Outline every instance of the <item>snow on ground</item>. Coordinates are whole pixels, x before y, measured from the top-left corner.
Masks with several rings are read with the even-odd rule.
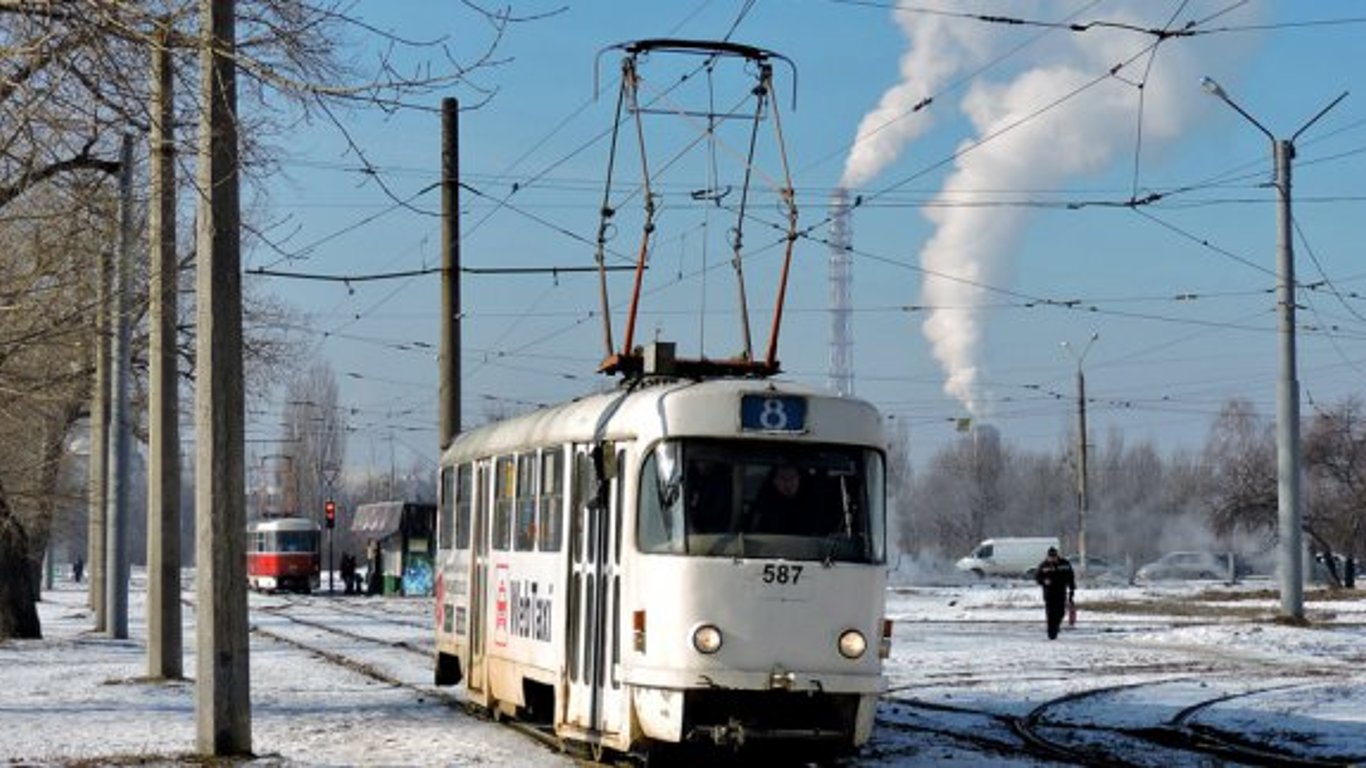
[[[1306,606],[1310,627],[1295,627],[1274,621],[1280,603],[1267,583],[1229,587],[1212,583],[1078,589],[1079,620],[1055,641],[1045,640],[1041,601],[1036,587],[999,582],[945,587],[904,588],[890,593],[887,613],[897,619],[893,660],[888,669],[891,697],[1020,718],[1061,697],[1077,697],[1048,707],[1047,720],[1070,725],[1097,724],[1106,728],[1143,727],[1171,721],[1189,707],[1201,706],[1189,716],[1188,723],[1240,736],[1252,742],[1326,760],[1366,761],[1366,594],[1343,593],[1355,599],[1325,600],[1316,592]],[[901,750],[896,760],[877,764],[935,764],[932,751]],[[1132,754],[1125,757],[1135,765],[1172,765],[1171,758],[1157,750],[1157,757]],[[962,714],[955,726],[967,732],[980,714]],[[940,754],[941,761],[975,761],[951,750]],[[1035,760],[991,760],[994,765],[1035,765]],[[1108,688],[1105,696],[1084,696],[1084,692]],[[892,740],[923,738],[915,732]]]
[[[1023,717],[1046,705],[1048,722],[1095,739],[1087,724],[1140,727],[1173,718],[1191,707],[1190,722],[1322,759],[1366,761],[1366,598],[1352,592],[1328,602],[1311,595],[1308,628],[1273,622],[1278,604],[1269,585],[1081,588],[1079,620],[1056,641],[1046,640],[1038,590],[1021,584],[985,583],[896,589],[888,593],[888,615],[896,620],[892,657],[887,666],[889,692],[872,745],[851,765],[1040,765],[1039,760],[972,746],[958,736],[1000,728],[1000,716]],[[452,703],[451,689],[431,689],[430,599],[324,597],[302,601],[252,595],[251,677],[254,765],[570,765],[573,761],[497,724],[469,716]],[[194,688],[192,682],[146,682],[144,594],[136,578],[130,599],[130,641],[94,633],[83,586],[60,581],[40,605],[45,639],[0,643],[0,762],[48,764],[189,760],[195,750]],[[1167,753],[1148,745],[1125,757],[1137,765],[1194,764],[1189,753]],[[194,674],[194,610],[185,609],[185,672]],[[299,646],[320,646],[358,663],[352,668],[340,667]],[[363,667],[379,670],[402,684],[378,682]],[[343,637],[308,622],[345,629]]]
[[[194,684],[145,682],[145,593],[136,585],[130,596],[130,640],[116,641],[90,631],[93,621],[84,590],[60,581],[40,605],[45,640],[0,643],[0,762],[59,763],[96,759],[129,761],[136,756],[186,760],[196,752]],[[501,726],[468,716],[416,690],[382,683],[277,640],[253,632],[251,639],[252,748],[260,764],[347,765],[486,765],[561,766],[572,762]],[[431,657],[396,646],[375,661],[404,682],[431,682]],[[430,615],[430,601],[368,598],[351,602],[381,604],[397,615],[411,614],[415,625]],[[287,623],[260,609],[278,600],[252,594],[252,626],[272,631]],[[195,670],[193,609],[185,608],[185,676],[192,677]],[[393,625],[355,614],[353,628],[379,636],[393,632]],[[411,625],[402,640],[429,639],[430,632]],[[338,654],[352,652],[332,636],[326,638]]]

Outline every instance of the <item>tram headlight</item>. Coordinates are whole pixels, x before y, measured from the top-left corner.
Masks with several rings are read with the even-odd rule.
[[[704,654],[714,654],[722,647],[722,633],[715,625],[705,624],[696,628],[693,633],[692,642],[695,649]]]
[[[858,659],[864,654],[867,648],[867,641],[863,634],[856,630],[850,629],[841,634],[838,641],[839,652],[845,657],[851,659]]]

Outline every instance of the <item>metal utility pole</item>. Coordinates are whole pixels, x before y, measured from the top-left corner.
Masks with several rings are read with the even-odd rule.
[[[455,98],[443,98],[442,103],[442,288],[439,394],[440,425],[439,450],[444,450],[461,430],[461,370],[460,361],[461,343],[459,200],[458,103]]]
[[[105,593],[106,506],[108,483],[108,453],[110,402],[109,358],[110,352],[110,310],[109,306],[112,257],[107,249],[100,250],[97,278],[97,302],[94,353],[95,374],[90,411],[87,570],[89,582],[89,603],[94,615],[94,632],[104,632],[107,628]]]
[[[1206,76],[1201,87],[1224,102],[1252,124],[1272,142],[1275,171],[1274,185],[1279,195],[1278,216],[1278,282],[1280,370],[1277,387],[1277,417],[1278,517],[1281,610],[1283,617],[1299,621],[1304,619],[1303,596],[1302,510],[1300,452],[1299,388],[1296,371],[1295,293],[1291,195],[1291,162],[1295,156],[1294,140],[1348,95],[1345,91],[1319,111],[1288,139],[1277,139],[1270,131],[1232,100],[1220,85]]]
[[[122,640],[128,638],[128,584],[129,568],[127,546],[129,523],[129,486],[132,453],[129,399],[129,387],[131,360],[130,297],[133,238],[132,209],[133,140],[131,135],[124,134],[120,158],[120,206],[119,243],[112,288],[112,318],[114,326],[111,355],[110,455],[108,469],[107,533],[105,567],[106,628],[111,637]]]
[[[1061,347],[1075,358],[1077,369],[1076,375],[1078,398],[1078,463],[1077,467],[1078,519],[1077,550],[1078,562],[1075,567],[1082,576],[1086,573],[1087,553],[1086,526],[1089,502],[1088,497],[1087,441],[1085,381],[1083,367],[1083,361],[1091,346],[1098,338],[1098,333],[1093,333],[1080,354],[1076,354],[1068,342],[1062,342]]]
[[[240,232],[239,164],[235,67],[235,0],[200,0],[201,115],[199,133],[196,292],[196,569],[196,619],[197,641],[196,704],[197,747],[202,754],[216,756],[251,754],[251,716],[249,692],[249,648],[245,558],[244,421]]]
[[[173,75],[168,37],[170,23],[166,20],[159,31],[157,44],[152,51],[152,89],[149,173],[151,189],[149,212],[150,303],[149,312],[149,394],[147,566],[148,677],[174,680],[183,677],[180,589],[180,459],[178,422],[177,309],[178,267],[176,258]]]

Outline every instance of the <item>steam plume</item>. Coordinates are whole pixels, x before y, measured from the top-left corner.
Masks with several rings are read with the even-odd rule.
[[[863,117],[859,124],[854,145],[846,162],[839,187],[848,189],[865,184],[896,159],[905,145],[921,135],[933,125],[928,111],[912,116],[916,106],[940,91],[967,67],[978,65],[992,53],[995,31],[986,25],[966,23],[946,17],[894,11],[893,16],[908,42],[908,49],[901,57],[899,67],[902,80],[884,93],[877,106]],[[928,2],[923,7],[952,6],[950,2]]]
[[[1148,34],[1095,26],[1085,33],[1058,32],[1022,53],[1045,65],[1014,60],[1015,72],[999,83],[978,78],[967,90],[960,103],[978,138],[967,140],[934,205],[924,213],[936,227],[919,256],[925,271],[921,302],[932,308],[921,328],[946,375],[945,392],[959,400],[973,416],[981,416],[981,343],[986,331],[981,311],[986,285],[1003,285],[1011,248],[1028,220],[1026,209],[971,206],[985,194],[1014,189],[1056,189],[1075,176],[1102,171],[1135,147],[1141,79],[1144,98],[1142,133],[1144,153],[1178,134],[1188,121],[1198,94],[1195,46],[1166,43],[1158,51],[1149,70],[1146,56],[1050,110],[1043,110],[1143,50],[1153,40]],[[894,14],[911,47],[901,58],[902,82],[885,93],[878,106],[861,120],[857,142],[846,163],[843,184],[855,186],[872,178],[929,125],[924,113],[890,123],[959,74],[990,60],[1005,48],[995,26],[958,18],[905,13]],[[1167,4],[1102,5],[1106,20],[1150,28],[1163,26],[1172,10]],[[1030,9],[1045,18],[1063,18],[1062,3],[1047,3]],[[947,104],[938,103],[934,110],[946,116]],[[963,12],[961,3],[943,7]]]

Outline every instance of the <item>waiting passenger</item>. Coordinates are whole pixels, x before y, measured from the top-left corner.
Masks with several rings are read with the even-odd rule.
[[[348,552],[344,552],[341,558],[340,567],[344,590],[344,594],[349,595],[355,593],[356,573],[357,566],[355,558]]]

